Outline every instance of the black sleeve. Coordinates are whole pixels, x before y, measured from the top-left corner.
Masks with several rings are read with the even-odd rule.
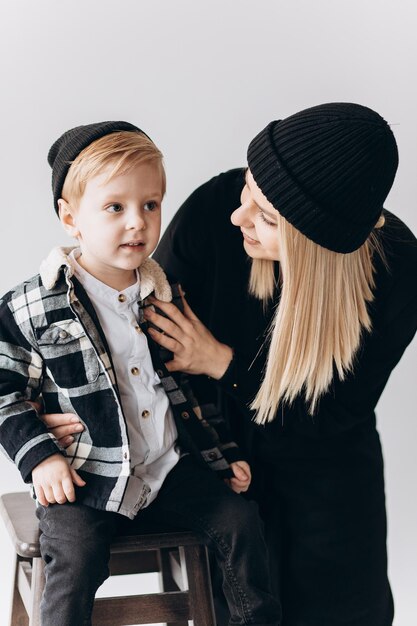
[[[208,265],[207,243],[209,239],[204,236],[204,230],[203,226],[206,221],[207,207],[209,200],[207,196],[208,183],[197,189],[183,204],[172,219],[158,245],[153,257],[163,268],[168,278],[171,283],[179,282],[189,297],[204,284]]]

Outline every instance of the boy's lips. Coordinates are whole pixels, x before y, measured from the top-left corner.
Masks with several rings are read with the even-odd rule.
[[[145,243],[144,241],[131,241],[120,245],[122,246],[120,247],[127,248],[137,248],[142,247],[146,244]]]

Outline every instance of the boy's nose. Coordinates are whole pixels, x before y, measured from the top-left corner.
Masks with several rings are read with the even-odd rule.
[[[126,229],[128,230],[132,229],[137,230],[144,230],[146,227],[146,223],[143,217],[140,212],[136,211],[138,212],[134,212],[130,213],[127,217],[126,224]]]

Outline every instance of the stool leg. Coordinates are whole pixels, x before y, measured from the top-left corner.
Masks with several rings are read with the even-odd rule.
[[[29,623],[29,626],[41,626],[40,609],[40,604],[43,591],[45,585],[44,568],[44,563],[41,557],[33,558],[32,569],[31,598],[31,615]]]
[[[213,602],[209,567],[208,562],[207,548],[203,545],[194,545],[192,546],[184,546],[183,551],[186,565],[188,581],[191,613],[194,626],[216,626]]]
[[[171,592],[178,591],[178,586],[175,581],[172,575],[171,566],[171,562],[170,558],[169,549],[160,549],[159,552],[160,576],[162,585],[162,590],[165,592]],[[188,621],[182,622],[171,622],[167,623],[167,626],[188,626]]]
[[[15,566],[15,571],[11,611],[10,626],[29,626],[29,619],[18,589],[19,558],[16,553]]]

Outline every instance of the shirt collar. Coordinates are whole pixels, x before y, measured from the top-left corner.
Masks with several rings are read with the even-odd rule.
[[[163,270],[155,260],[147,258],[137,270],[139,277],[139,298],[142,300],[154,292],[157,299],[167,302],[171,301],[172,297],[172,292],[169,283]],[[53,289],[58,281],[60,273],[64,269],[69,280],[75,271],[70,256],[73,251],[80,250],[75,247],[56,247],[50,253],[46,259],[41,263],[40,272],[41,278],[44,285],[47,290]],[[131,286],[135,287],[137,283]]]

